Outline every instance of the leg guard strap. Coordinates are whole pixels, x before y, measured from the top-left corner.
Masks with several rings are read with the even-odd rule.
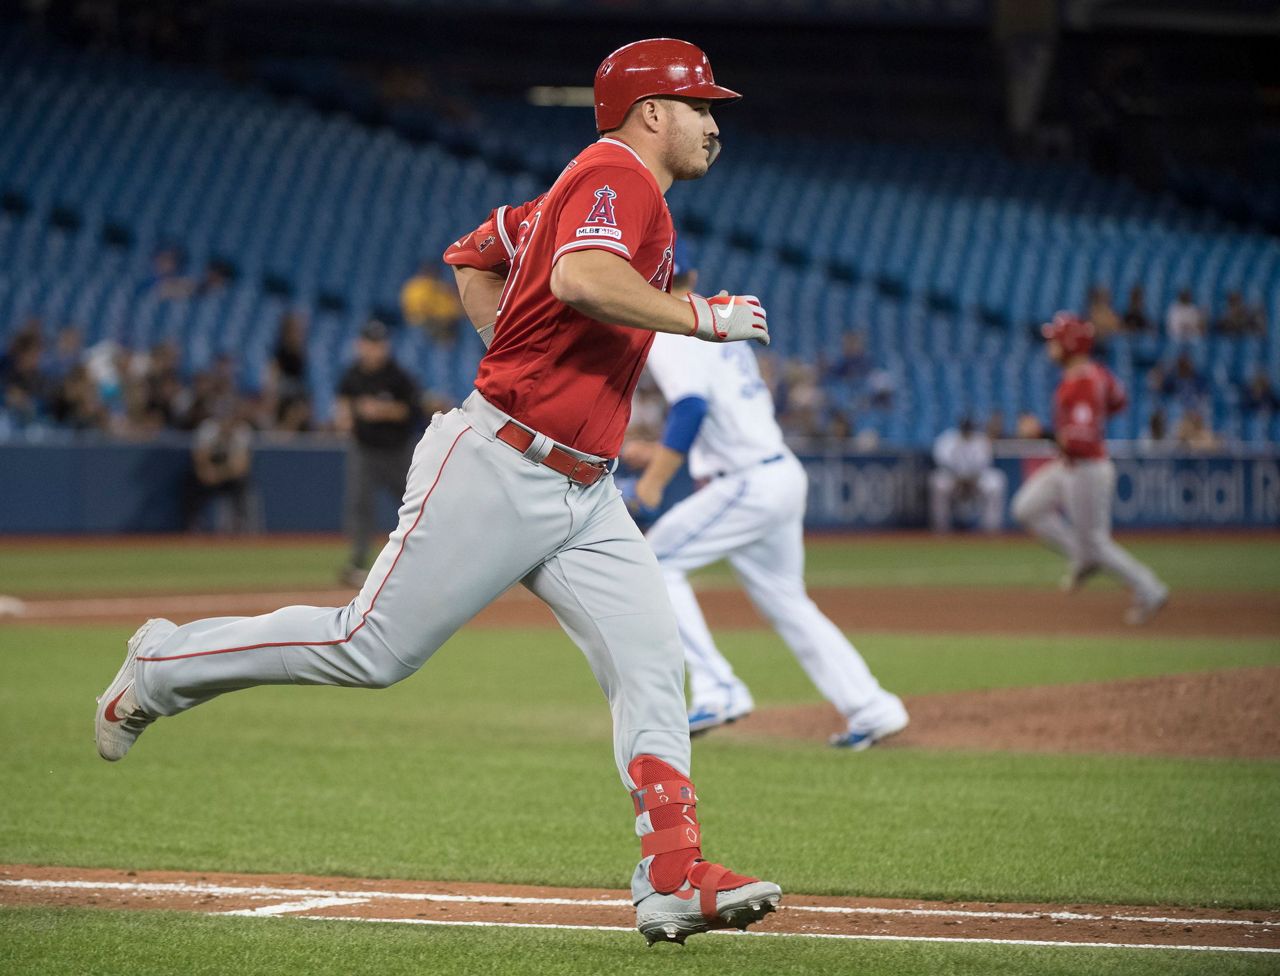
[[[701,840],[699,826],[691,824],[687,824],[652,832],[641,837],[642,857],[661,855],[683,850],[692,850],[700,853]]]

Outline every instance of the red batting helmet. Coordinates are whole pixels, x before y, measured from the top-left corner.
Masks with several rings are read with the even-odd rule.
[[[606,132],[619,128],[631,106],[641,99],[656,96],[668,96],[713,101],[732,101],[741,97],[738,93],[715,84],[710,64],[704,52],[689,42],[667,37],[637,41],[619,48],[602,62],[595,75],[594,94],[597,131]]]
[[[1058,311],[1052,321],[1042,325],[1041,332],[1046,340],[1059,342],[1066,357],[1089,353],[1093,345],[1095,332],[1093,324],[1068,311]]]

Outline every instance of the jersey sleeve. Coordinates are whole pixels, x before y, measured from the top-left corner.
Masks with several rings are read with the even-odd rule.
[[[709,350],[715,351],[716,346],[675,335],[660,333],[655,335],[646,365],[669,406],[692,395],[706,400],[711,400],[707,368],[700,360],[700,355]]]
[[[659,210],[660,200],[656,190],[641,173],[619,166],[593,166],[575,177],[573,185],[568,188],[557,217],[552,265],[564,254],[575,250],[600,249],[614,253],[630,261],[637,253],[648,235]]]
[[[509,271],[509,263],[515,252],[521,224],[537,207],[544,198],[540,197],[517,206],[499,206],[478,227],[449,246],[443,254],[444,262],[452,266],[463,266],[504,275]]]
[[[1104,370],[1105,399],[1108,415],[1114,415],[1124,410],[1128,403],[1127,392],[1122,382],[1112,373],[1108,370]]]

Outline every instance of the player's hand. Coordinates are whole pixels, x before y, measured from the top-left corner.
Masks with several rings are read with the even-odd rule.
[[[620,453],[620,460],[629,468],[640,470],[647,466],[656,452],[657,443],[653,441],[641,440],[627,440],[622,446]]]
[[[639,479],[634,477],[628,478],[614,478],[615,485],[619,490],[623,501],[634,518],[639,521],[651,521],[656,513],[654,509],[642,502],[638,496],[637,490]]]
[[[748,295],[728,295],[725,291],[708,299],[694,293],[688,296],[694,315],[695,323],[690,335],[706,341],[725,342],[752,339],[764,345],[770,344],[766,313],[757,297]]]

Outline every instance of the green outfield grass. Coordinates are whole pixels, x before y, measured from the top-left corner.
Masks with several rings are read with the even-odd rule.
[[[346,552],[339,541],[262,540],[207,546],[200,539],[144,542],[122,538],[118,544],[85,546],[63,543],[48,547],[0,540],[0,593],[20,596],[103,592],[188,591],[248,591],[261,588],[315,587],[332,585]],[[1062,560],[1028,539],[1015,536],[997,540],[963,537],[940,540],[922,534],[892,539],[869,537],[816,538],[808,551],[808,576],[811,586],[950,586],[1053,587],[1063,570]],[[1256,590],[1280,590],[1280,536],[1200,537],[1123,540],[1136,555],[1148,563],[1174,588]],[[721,563],[698,574],[705,583],[730,582],[729,567]],[[1113,585],[1102,579],[1091,585]]]
[[[118,664],[125,632],[119,629],[21,627],[0,630],[6,681],[0,689],[0,730],[10,747],[0,760],[6,801],[0,814],[0,860],[73,865],[280,871],[622,887],[636,854],[629,804],[612,767],[607,713],[589,671],[566,639],[552,632],[476,632],[455,637],[421,674],[386,691],[270,687],[239,693],[157,725],[118,766],[97,759],[91,740],[93,701]],[[848,755],[808,741],[741,742],[712,736],[695,747],[695,767],[711,856],[773,878],[790,890],[830,894],[1280,906],[1280,876],[1261,867],[1280,860],[1272,813],[1280,806],[1280,763],[895,751]],[[861,642],[872,666],[902,692],[1114,677],[1154,672],[1279,662],[1280,649],[1264,641],[965,641],[879,637]],[[775,637],[753,635],[734,651],[764,704],[817,699]],[[573,804],[530,801],[543,788],[572,789]]]
[[[915,973],[985,976],[1189,976],[1210,973],[1228,976],[1274,973],[1276,957],[1179,951],[866,942],[768,938],[705,937],[681,947],[661,946],[645,951],[635,934],[533,930],[484,930],[273,919],[212,918],[179,914],[26,909],[0,911],[0,971],[16,973],[75,973],[126,972],[133,976],[279,976],[286,973],[313,976],[474,976],[534,973],[545,976],[654,974],[669,968],[685,976],[760,976],[857,973],[863,976]]]
[[[608,713],[587,667],[565,636],[553,631],[463,631],[420,674],[386,691],[270,687],[239,693],[157,725],[122,764],[104,764],[92,747],[93,700],[117,668],[130,627],[0,625],[0,796],[0,861],[148,869],[221,870],[624,887],[637,854],[630,806],[612,764]],[[890,749],[849,756],[808,741],[709,737],[696,743],[693,761],[710,856],[808,894],[1280,908],[1280,837],[1272,826],[1280,801],[1280,762],[964,753]],[[79,973],[425,973],[565,974],[646,972],[673,961],[687,974],[860,973],[1130,974],[1275,972],[1275,955],[714,937],[647,951],[634,933],[432,928],[79,910],[0,909],[0,972]],[[1280,639],[1154,638],[1141,632],[1117,638],[856,634],[855,641],[886,685],[905,694],[1103,680],[1280,663]],[[35,549],[0,542],[0,594],[281,589],[328,585],[344,552],[336,541],[207,546],[183,542]],[[1061,567],[1054,557],[1026,541],[919,539],[819,541],[810,550],[811,583],[855,586],[914,585],[1053,586]],[[1135,543],[1133,548],[1177,587],[1280,589],[1275,547],[1257,539]],[[737,630],[716,635],[764,706],[821,701],[792,657],[771,631]],[[711,586],[731,579],[722,566],[701,574]],[[569,790],[574,802],[544,802]]]

